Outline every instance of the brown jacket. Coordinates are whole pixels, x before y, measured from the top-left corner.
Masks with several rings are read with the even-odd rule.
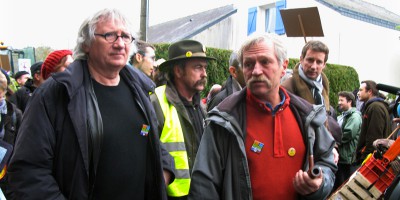
[[[300,78],[299,71],[299,67],[300,63],[298,63],[293,70],[293,75],[282,83],[281,85],[289,91],[301,97],[306,100],[312,104],[315,104],[313,96],[311,92],[311,89],[304,80]],[[322,72],[321,76],[322,76],[323,89],[322,94],[324,101],[325,107],[328,113],[330,111],[329,92],[329,81],[325,74]]]
[[[300,62],[294,67],[292,76],[286,80],[281,84],[285,89],[306,100],[311,104],[315,104],[313,96],[311,92],[311,87],[300,77],[299,72],[299,68]],[[321,76],[322,76],[323,89],[322,94],[324,101],[325,107],[328,114],[328,119],[325,123],[325,125],[335,139],[338,145],[341,143],[342,132],[340,127],[336,120],[336,116],[331,116],[336,112],[330,107],[329,96],[329,81],[325,74],[322,72]]]

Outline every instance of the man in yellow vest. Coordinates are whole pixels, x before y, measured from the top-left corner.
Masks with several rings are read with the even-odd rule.
[[[155,93],[151,95],[151,100],[156,112],[159,123],[160,139],[175,160],[175,181],[169,185],[167,190],[169,199],[186,199],[189,192],[191,170],[194,162],[203,131],[203,126],[205,115],[205,105],[201,103],[200,92],[204,89],[207,82],[207,75],[206,70],[208,60],[215,60],[215,58],[206,56],[206,47],[199,42],[192,40],[183,40],[172,44],[168,49],[169,59],[159,66],[159,70],[167,73],[167,84],[160,86],[155,89]]]

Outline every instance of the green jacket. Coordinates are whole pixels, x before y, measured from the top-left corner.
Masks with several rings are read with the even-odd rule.
[[[341,126],[342,132],[343,134],[342,141],[338,148],[339,150],[339,163],[344,164],[351,164],[354,162],[355,156],[354,152],[356,150],[359,137],[361,130],[362,119],[361,114],[355,107],[353,107],[349,109],[349,110],[338,117],[339,121],[342,117],[343,118],[343,122]]]

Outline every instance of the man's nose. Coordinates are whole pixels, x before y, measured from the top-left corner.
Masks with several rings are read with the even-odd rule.
[[[258,75],[262,74],[262,65],[260,63],[256,62],[253,69],[252,74],[254,75]]]

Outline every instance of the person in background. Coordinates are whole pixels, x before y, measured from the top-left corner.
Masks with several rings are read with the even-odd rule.
[[[12,102],[24,113],[29,100],[35,90],[42,84],[44,80],[41,75],[41,67],[43,63],[44,62],[40,61],[33,64],[30,69],[32,78],[28,79],[25,83],[25,85],[20,88],[12,95],[11,94],[10,101]]]
[[[132,55],[130,59],[130,63],[136,71],[140,72],[141,77],[143,74],[142,80],[146,80],[146,87],[149,92],[149,93],[153,93],[156,87],[156,85],[153,80],[154,67],[155,63],[155,47],[152,45],[143,41],[140,40],[136,42],[136,44],[138,49],[137,52]]]
[[[42,65],[41,71],[41,75],[43,79],[44,80],[48,79],[53,73],[64,71],[68,66],[68,65],[74,61],[73,56],[72,58],[73,52],[70,50],[55,50],[48,55],[44,61]]]
[[[213,84],[208,93],[207,96],[202,99],[202,100],[205,105],[217,94],[221,91],[222,87],[221,85],[217,84]]]
[[[335,141],[324,125],[326,118],[326,113],[323,105],[313,105],[280,87],[280,80],[284,76],[288,63],[286,49],[276,36],[268,35],[256,35],[248,39],[240,48],[238,52],[238,59],[243,71],[246,88],[229,96],[210,111],[207,116],[205,129],[193,168],[189,199],[227,199],[231,200],[244,199],[252,199],[256,200],[271,199],[324,199],[330,194],[334,181],[334,177],[337,167],[333,159],[333,151]],[[317,169],[318,173],[313,176],[308,173],[309,169]]]
[[[135,54],[131,56],[130,62],[134,67],[138,69],[145,74],[150,78],[154,77],[153,76],[156,59],[155,61],[155,50],[156,50],[154,46],[144,41],[140,40],[136,42],[138,49],[138,50]]]
[[[189,192],[190,180],[193,165],[203,132],[204,119],[206,114],[205,109],[205,105],[201,102],[200,93],[204,89],[207,82],[207,74],[206,70],[208,65],[207,61],[216,59],[206,55],[206,48],[200,42],[193,40],[183,40],[172,44],[168,49],[169,59],[161,64],[158,69],[168,74],[167,84],[160,86],[155,89],[155,93],[151,95],[151,100],[155,110],[158,119],[159,125],[158,129],[161,142],[167,147],[167,149],[174,158],[177,174],[175,181],[168,186],[168,193],[169,199],[186,199]]]
[[[174,177],[174,166],[166,166],[162,164],[164,155],[173,160],[167,151],[163,151],[157,133],[157,123],[148,93],[142,89],[142,82],[127,63],[131,53],[137,50],[133,42],[136,36],[129,21],[120,11],[113,9],[103,9],[82,22],[78,34],[77,42],[74,52],[74,60],[65,71],[56,73],[35,90],[25,111],[18,138],[15,145],[15,151],[11,159],[8,171],[12,199],[150,199],[159,200],[167,199],[166,186]]]
[[[282,83],[288,79],[288,78],[292,77],[293,73],[293,69],[286,69],[285,75],[281,78],[281,83]]]
[[[20,71],[16,73],[15,72],[14,78],[15,80],[18,84],[18,89],[23,86],[24,86],[25,82],[29,79],[30,75],[30,73],[26,71]]]
[[[295,66],[291,77],[282,82],[282,86],[289,91],[305,99],[312,104],[320,105],[324,105],[328,116],[325,125],[335,139],[336,143],[336,147],[334,150],[335,162],[337,163],[339,159],[339,155],[336,149],[339,144],[340,144],[342,136],[341,129],[336,120],[336,113],[334,109],[330,104],[329,99],[329,81],[323,70],[326,66],[329,54],[329,48],[321,41],[312,40],[305,44],[302,50],[299,63]]]
[[[357,110],[355,97],[352,92],[344,91],[338,92],[338,107],[342,114],[338,118],[338,122],[342,129],[343,136],[342,141],[338,148],[339,155],[338,170],[336,174],[335,184],[333,190],[335,190],[341,186],[358,168],[354,165],[355,159],[355,153],[361,129],[362,120],[361,113]]]
[[[22,116],[22,112],[12,103],[6,99],[6,95],[9,82],[6,74],[0,73],[0,140],[12,146],[14,146],[17,135],[21,122]],[[6,171],[6,167],[0,170],[0,187],[6,198],[8,199],[10,191],[9,192],[8,177]],[[2,149],[3,154],[0,160],[2,161],[4,159],[4,150],[2,146]],[[6,163],[9,161],[5,161]]]
[[[240,91],[245,85],[245,83],[242,69],[239,65],[239,63],[236,52],[232,52],[230,56],[229,62],[229,66],[228,68],[230,75],[223,85],[220,92],[216,94],[208,101],[207,108],[208,111],[215,107],[217,105],[224,99],[231,94],[237,91]]]
[[[7,80],[7,88],[6,97],[5,95],[6,99],[6,100],[10,100],[12,95],[14,94],[16,90],[15,81],[13,78],[9,76],[9,73],[5,70],[0,68],[1,71],[5,76]]]
[[[161,58],[157,60],[156,63],[154,70],[152,79],[156,85],[156,87],[163,85],[165,85],[167,82],[167,75],[166,73],[159,70],[159,66],[166,61],[165,59]]]
[[[376,87],[376,83],[371,80],[365,80],[361,82],[359,90],[357,94],[359,99],[364,102],[361,110],[362,114],[362,124],[361,131],[356,151],[356,163],[359,165],[366,159],[368,155],[374,151],[373,142],[378,139],[385,138],[390,135],[391,129],[391,121],[390,116],[388,110],[389,104],[379,97],[379,91]]]
[[[359,88],[357,88],[353,90],[353,95],[355,96],[356,100],[356,106],[357,110],[361,112],[361,108],[362,108],[364,102],[359,100],[357,93],[358,95]]]

